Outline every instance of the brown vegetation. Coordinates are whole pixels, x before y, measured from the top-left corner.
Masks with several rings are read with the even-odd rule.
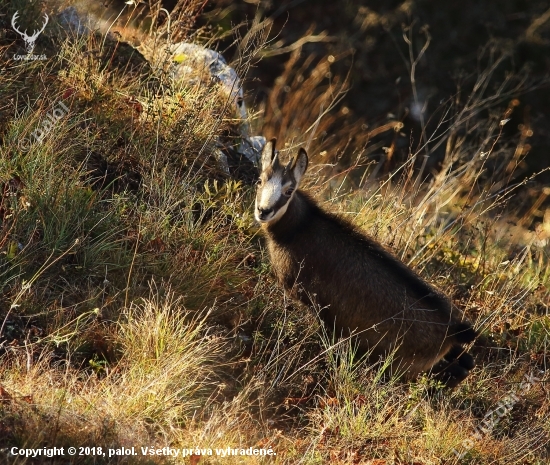
[[[323,330],[315,314],[294,306],[275,283],[253,213],[254,188],[221,174],[210,142],[231,132],[235,121],[219,91],[195,85],[174,86],[159,69],[151,69],[129,46],[98,34],[65,37],[53,20],[35,44],[49,59],[23,63],[12,58],[25,47],[9,21],[21,3],[0,0],[0,395],[0,448],[88,447],[260,448],[277,452],[273,457],[186,456],[182,463],[530,464],[543,465],[549,458],[548,340],[550,333],[547,191],[519,175],[535,131],[524,111],[516,122],[525,75],[515,72],[500,80],[508,63],[489,46],[470,83],[437,112],[429,107],[420,138],[409,148],[409,134],[401,135],[402,114],[388,120],[352,118],[353,108],[333,105],[352,81],[325,75],[340,55],[327,55],[308,64],[300,56],[274,77],[275,84],[267,94],[272,106],[253,123],[267,136],[278,135],[292,148],[309,145],[313,163],[306,181],[317,201],[359,226],[452,298],[483,336],[473,349],[478,365],[454,392],[441,391],[429,376],[403,385],[384,378],[385,369],[357,360],[353,343],[339,343]],[[239,69],[251,71],[264,48],[269,25],[256,18],[249,36],[243,33]],[[47,459],[45,463],[171,463],[168,457],[138,455],[130,461],[121,456]],[[31,135],[61,101],[70,110],[39,143]],[[182,35],[215,44],[213,31],[188,29]],[[441,166],[423,163],[427,148],[441,152]],[[1,459],[20,464],[40,461],[4,455]],[[543,25],[531,28],[531,37],[545,39]],[[412,45],[412,64],[420,54],[424,41]],[[200,11],[201,2],[191,3],[190,19]],[[425,53],[419,62],[438,68]],[[302,41],[291,54],[314,42]],[[422,77],[415,75],[419,100]]]

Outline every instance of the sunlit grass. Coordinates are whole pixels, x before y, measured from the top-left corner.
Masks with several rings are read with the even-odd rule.
[[[325,332],[315,313],[288,300],[274,281],[251,211],[255,187],[227,177],[213,155],[216,139],[234,130],[235,121],[220,86],[172,85],[162,71],[115,66],[100,52],[102,37],[92,35],[85,39],[60,41],[55,60],[26,67],[15,66],[0,74],[0,104],[2,108],[0,158],[0,445],[26,447],[63,446],[215,448],[272,448],[278,455],[268,458],[211,456],[204,463],[369,463],[376,459],[389,463],[446,464],[543,463],[548,446],[550,400],[544,376],[488,434],[463,447],[485,416],[528,375],[546,367],[550,325],[547,314],[549,278],[548,244],[501,234],[514,212],[504,209],[509,192],[496,180],[484,178],[487,162],[506,167],[518,147],[499,143],[499,114],[490,114],[462,145],[448,148],[449,165],[425,184],[414,181],[413,156],[400,170],[377,179],[360,163],[339,175],[323,163],[338,156],[313,154],[318,175],[308,178],[308,186],[327,209],[344,214],[448,294],[461,307],[483,335],[473,349],[479,364],[468,379],[452,392],[441,390],[427,377],[405,384],[355,354],[353,341],[338,341]],[[283,98],[283,119],[266,120],[271,129],[286,134],[291,143],[308,141],[293,128],[314,125],[319,112],[346,87],[323,88],[327,63],[315,65],[309,78],[298,80],[301,71],[290,62],[275,90],[281,93],[287,81],[302,89]],[[32,140],[32,133],[61,100],[70,110],[40,143]],[[312,150],[336,148],[335,138],[312,141]],[[471,148],[489,139],[498,141],[483,157]],[[339,116],[330,112],[317,128],[327,131]],[[120,463],[119,457],[91,459],[88,463]],[[139,458],[144,463],[169,463],[168,458]],[[456,120],[456,132],[469,127],[465,120]],[[21,138],[31,139],[31,146],[21,145]],[[546,215],[539,231],[548,228]]]

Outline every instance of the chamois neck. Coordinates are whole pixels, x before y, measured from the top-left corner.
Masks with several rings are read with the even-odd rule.
[[[269,235],[276,240],[288,240],[306,224],[309,213],[311,211],[313,200],[308,197],[304,192],[297,190],[294,194],[288,205],[286,212],[276,222],[267,224],[265,227]]]

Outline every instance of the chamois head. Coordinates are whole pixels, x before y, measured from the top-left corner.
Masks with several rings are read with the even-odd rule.
[[[280,219],[286,211],[295,191],[299,186],[300,181],[308,166],[308,159],[306,151],[302,148],[300,148],[297,155],[289,161],[287,165],[283,166],[279,160],[279,154],[275,149],[276,139],[271,139],[265,146],[262,153],[261,162],[261,172],[257,190],[255,205],[255,217],[258,222],[263,223],[272,223]]]

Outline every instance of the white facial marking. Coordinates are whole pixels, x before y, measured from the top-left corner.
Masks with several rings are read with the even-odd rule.
[[[273,178],[277,177],[275,176],[266,182],[262,188],[262,192],[260,196],[260,201],[256,200],[255,217],[258,222],[263,223],[273,223],[279,220],[286,212],[294,194],[294,189],[288,200],[282,207],[275,211],[273,211],[265,218],[259,218],[259,214],[258,209],[271,209],[292,184],[292,182],[288,182],[282,187],[279,180]],[[268,190],[267,195],[264,190],[264,189]],[[272,185],[270,183],[274,181]]]
[[[257,208],[265,209],[271,209],[282,195],[282,188],[281,184],[282,178],[281,174],[274,174],[271,179],[270,179],[262,186],[262,190],[259,203]]]

